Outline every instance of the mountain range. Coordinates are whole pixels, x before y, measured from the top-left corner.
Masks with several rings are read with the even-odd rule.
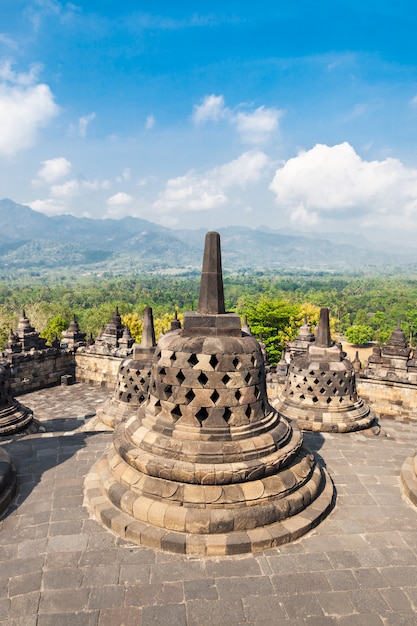
[[[71,215],[48,216],[4,198],[0,203],[0,276],[5,277],[28,272],[41,274],[53,270],[71,272],[100,272],[107,271],[119,273],[157,271],[192,271],[201,269],[205,230],[170,229],[140,218],[104,219],[78,218]],[[399,254],[382,246],[367,245],[362,237],[356,245],[352,236],[341,237],[346,243],[330,240],[331,236],[289,234],[263,227],[257,229],[232,226],[221,229],[223,265],[226,271],[271,271],[276,270],[311,271],[390,271],[401,268],[413,271],[417,265],[417,253]]]

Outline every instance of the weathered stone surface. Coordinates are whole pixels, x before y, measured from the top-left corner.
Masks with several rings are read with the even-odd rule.
[[[39,423],[34,419],[33,412],[27,407],[23,405],[14,398],[11,391],[10,378],[10,369],[8,365],[0,365],[0,438],[18,433],[32,433],[37,431],[39,427]]]
[[[285,417],[295,420],[301,429],[306,430],[334,432],[346,432],[367,429],[374,425],[375,415],[359,396],[356,387],[356,376],[353,366],[339,345],[331,342],[328,309],[322,308],[315,342],[310,343],[306,352],[293,359],[289,366],[284,386],[273,404]]]
[[[252,335],[241,331],[239,316],[225,314],[218,235],[210,232],[206,241],[199,312],[184,315],[184,328],[169,332],[159,339],[152,365],[148,396],[135,415],[120,423],[115,430],[112,446],[87,479],[86,492],[92,508],[104,524],[121,535],[144,544],[179,553],[209,555],[219,554],[230,555],[273,546],[297,538],[320,522],[333,505],[333,486],[327,474],[303,446],[301,432],[269,405],[266,390],[264,361],[260,345]],[[102,494],[108,499],[107,508],[97,496],[97,474]]]

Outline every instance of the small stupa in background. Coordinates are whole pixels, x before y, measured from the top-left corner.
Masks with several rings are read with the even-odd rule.
[[[185,313],[183,328],[168,332],[159,339],[154,356],[148,398],[135,415],[120,423],[114,433],[112,446],[86,478],[86,496],[92,510],[105,525],[123,537],[137,543],[179,553],[206,555],[228,555],[268,548],[296,539],[319,523],[331,509],[334,495],[332,483],[327,473],[304,446],[301,431],[270,406],[266,393],[265,368],[260,346],[254,336],[242,331],[239,316],[225,312],[219,233],[211,232],[206,236],[198,311]]]
[[[122,361],[119,368],[116,385],[113,395],[101,406],[97,410],[97,419],[111,429],[123,420],[135,414],[148,395],[152,361],[156,346],[154,326],[152,308],[146,307],[144,312],[141,344],[133,344],[133,354]]]
[[[355,368],[343,351],[341,345],[331,340],[328,308],[321,308],[320,319],[316,330],[314,342],[310,342],[306,351],[290,362],[284,388],[274,405],[282,415],[295,421],[301,429],[314,431],[345,432],[367,429],[374,426],[375,415],[357,394]]]
[[[5,437],[16,434],[28,434],[36,432],[39,428],[39,422],[34,418],[32,410],[23,405],[13,397],[10,386],[10,370],[9,365],[0,365],[0,437]]]

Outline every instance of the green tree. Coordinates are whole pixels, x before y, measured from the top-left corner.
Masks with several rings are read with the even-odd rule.
[[[70,323],[60,315],[56,315],[48,321],[47,325],[40,334],[40,337],[47,339],[47,344],[51,345],[57,335],[60,340],[62,331],[67,329]]]
[[[373,330],[369,326],[363,325],[356,325],[348,328],[345,333],[346,338],[348,342],[354,345],[362,346],[368,343],[373,337]]]

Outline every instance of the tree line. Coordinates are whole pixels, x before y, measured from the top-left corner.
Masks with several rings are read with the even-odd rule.
[[[276,363],[286,342],[296,335],[305,315],[312,326],[317,323],[320,306],[330,307],[332,329],[352,343],[362,344],[368,341],[386,342],[399,321],[412,346],[417,332],[417,279],[413,277],[371,277],[334,275],[272,274],[232,274],[224,276],[225,302],[227,310],[246,316],[253,333],[263,338],[271,363]],[[145,306],[152,306],[157,334],[167,329],[176,310],[180,315],[186,310],[196,310],[198,304],[199,276],[181,276],[149,275],[114,278],[88,278],[54,283],[36,284],[22,281],[0,283],[0,351],[6,342],[10,329],[16,328],[21,311],[25,310],[33,326],[50,341],[68,325],[75,314],[81,328],[96,337],[118,307],[124,323],[128,325],[136,340],[140,340],[142,315]]]

